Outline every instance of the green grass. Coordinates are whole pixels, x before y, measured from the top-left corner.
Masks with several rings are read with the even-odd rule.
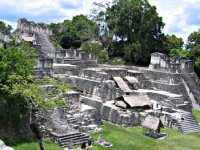
[[[192,112],[198,122],[200,123],[200,110],[193,109]]]
[[[9,145],[12,147],[16,150],[39,150],[39,145],[37,141],[28,141],[30,142],[24,141],[20,141],[22,142],[18,142],[14,144]],[[45,140],[44,142],[44,146],[45,150],[64,150],[58,146],[50,141],[51,140]]]
[[[97,139],[99,134],[103,134],[104,137],[106,141],[113,143],[113,147],[107,148],[105,148],[96,143],[94,145],[94,150],[102,150],[106,149],[111,150],[199,150],[200,148],[199,142],[200,136],[200,132],[191,134],[186,134],[180,133],[170,129],[162,129],[162,132],[167,133],[168,137],[165,139],[161,140],[157,140],[147,137],[143,135],[143,130],[141,127],[125,128],[120,127],[106,123],[103,126],[103,130],[97,133],[91,135],[96,141]]]
[[[105,140],[112,143],[114,147],[106,148],[105,148],[95,142],[94,145],[94,150],[200,150],[200,146],[199,142],[200,138],[200,132],[189,134],[185,134],[169,129],[165,128],[160,131],[169,134],[167,135],[169,136],[164,139],[160,140],[157,140],[144,136],[142,127],[123,128],[119,126],[113,125],[105,122],[103,126],[102,127],[102,131],[95,133],[91,135],[95,140],[96,141],[98,137],[99,134],[103,134]],[[39,147],[38,142],[34,141],[30,141],[32,142],[21,142],[15,143],[14,145],[10,145],[16,150],[39,150]],[[54,144],[49,140],[45,140],[44,144],[45,150],[61,150],[63,149]],[[199,117],[200,111],[194,110],[193,111],[194,115]]]

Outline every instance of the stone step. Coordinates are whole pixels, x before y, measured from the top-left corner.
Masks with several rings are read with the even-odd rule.
[[[200,129],[200,126],[181,126],[183,127],[179,127],[182,129]]]
[[[182,117],[185,119],[190,119],[190,120],[195,118],[192,116],[187,115],[185,116],[183,115]]]
[[[193,124],[195,123],[189,124],[190,123],[186,124],[180,124],[180,127],[199,127],[199,125],[197,124]]]
[[[188,117],[183,117],[184,119],[185,120],[179,119],[179,122],[183,122],[196,121],[194,118]]]
[[[75,123],[79,121],[78,120],[73,118],[74,119],[67,119],[67,122],[71,123]]]
[[[190,128],[188,129],[179,129],[183,132],[187,132],[188,133],[192,131],[200,131],[200,129],[198,128],[193,128],[195,129]]]
[[[72,138],[75,138],[84,137],[88,135],[82,134],[80,132],[80,134],[69,136],[62,137],[57,139],[60,140],[68,140]]]
[[[87,140],[91,137],[87,136],[82,136],[84,137],[76,137],[63,140],[60,140],[59,142],[60,144],[68,142],[71,140],[74,142],[84,140],[88,139]]]
[[[75,146],[76,145],[80,145],[85,142],[87,143],[89,139],[85,139],[87,140],[76,141],[72,144]],[[68,147],[69,143],[64,143],[66,144],[62,143],[64,144],[60,145],[63,149],[64,148]]]
[[[40,45],[41,43],[41,49],[43,53],[51,51],[55,51],[54,45],[51,43],[50,38],[47,34],[37,33],[37,41]]]
[[[198,131],[199,130],[200,132],[200,128],[181,128],[182,131],[187,131],[185,132],[190,131]]]
[[[90,136],[83,134],[79,132],[79,133],[70,134],[64,135],[60,135],[57,139],[59,145],[64,148],[64,147],[68,147],[71,141],[72,141],[73,145],[79,145],[83,143],[84,142],[88,142],[88,140],[92,140],[93,141],[92,137],[91,139]]]
[[[179,123],[183,124],[182,123],[184,124],[185,123],[197,123],[197,121],[193,119],[189,119],[185,120],[186,119],[182,120],[179,120]]]
[[[193,113],[188,112],[188,113],[186,112],[184,113],[179,114],[184,118],[184,120],[178,119],[180,130],[185,133],[190,133],[200,131],[200,126],[197,122],[192,114]]]
[[[183,125],[179,127],[181,128],[200,128],[200,126],[195,124],[196,125]]]
[[[185,113],[187,114],[181,114],[184,116],[192,116],[192,117],[194,116],[190,113]]]
[[[179,122],[180,125],[189,125],[187,124],[194,125],[200,125],[194,120],[190,121],[185,122],[187,121],[183,122]]]
[[[54,132],[51,132],[50,134],[58,139],[59,138],[70,136],[73,136],[83,134],[79,132],[68,134],[58,134]]]
[[[186,133],[199,132],[200,130],[200,129],[181,129],[182,132]]]
[[[181,131],[184,133],[190,133],[199,132],[200,130],[189,130],[185,131]]]

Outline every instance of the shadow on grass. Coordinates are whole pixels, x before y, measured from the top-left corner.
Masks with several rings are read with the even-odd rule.
[[[13,147],[18,146],[16,145],[20,145],[26,143],[35,143],[39,142],[35,139],[17,139],[19,140],[13,139],[5,139],[4,141],[6,145]]]

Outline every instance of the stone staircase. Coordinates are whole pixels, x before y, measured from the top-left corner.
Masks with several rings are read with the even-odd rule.
[[[55,48],[53,44],[52,44],[50,40],[49,35],[42,33],[36,33],[37,37],[37,40],[38,44],[41,44],[41,50],[43,54],[48,54],[48,52],[55,52]]]
[[[165,102],[171,106],[171,107],[179,109],[186,111],[191,111],[191,105],[188,101],[184,101],[183,97],[170,97],[172,98],[165,99],[164,102]]]
[[[183,112],[185,113],[181,113],[182,117],[178,119],[180,130],[181,132],[186,133],[191,133],[200,131],[200,126],[197,122],[193,115],[191,114],[193,113],[187,112]]]
[[[54,133],[51,133],[51,134],[53,137],[56,143],[63,148],[66,148],[71,144],[75,145],[73,146],[77,145],[80,145],[85,142],[87,143],[89,140],[92,141],[94,140],[89,136],[79,132],[76,133],[68,134],[59,135]]]
[[[66,119],[69,124],[75,124],[79,121],[75,118],[73,117],[67,117],[67,119]]]
[[[200,89],[200,84],[198,84],[195,80],[193,75],[192,74],[185,71],[182,71],[181,76],[185,82],[185,83],[188,87],[190,89],[188,89],[189,91],[187,92],[191,94],[189,95],[193,95],[191,96],[195,98],[194,99],[194,100],[192,100],[193,98],[191,100],[194,101],[195,101],[195,104],[196,102],[198,106],[200,103],[200,91],[199,93]]]

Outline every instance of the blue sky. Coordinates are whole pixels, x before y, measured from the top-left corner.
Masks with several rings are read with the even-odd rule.
[[[70,19],[74,16],[82,13],[86,15],[90,13],[90,9],[92,8],[92,2],[100,2],[103,0],[30,0],[32,1],[26,0],[0,0],[0,19],[10,24],[16,29],[16,21],[20,18],[27,18],[28,20],[32,20],[38,22],[44,22],[48,23],[53,22],[60,22],[66,19]],[[166,23],[165,27],[163,31],[168,34],[173,34],[179,37],[182,37],[186,42],[188,36],[191,32],[196,31],[200,28],[200,0],[149,0],[149,2],[157,7],[157,11],[159,15],[163,17],[163,21]],[[113,0],[106,0],[111,1]]]

